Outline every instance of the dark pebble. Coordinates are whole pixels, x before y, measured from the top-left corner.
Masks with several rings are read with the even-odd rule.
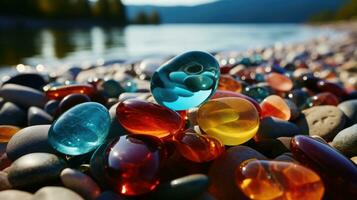
[[[300,129],[293,123],[279,119],[280,118],[270,117],[266,117],[261,120],[258,132],[257,134],[258,138],[270,138],[287,137],[291,137],[301,133]]]
[[[30,107],[28,111],[27,120],[27,122],[29,126],[38,125],[51,124],[53,119],[51,115],[48,114],[48,113],[41,109],[36,107]]]
[[[26,123],[26,115],[25,111],[13,103],[9,102],[6,102],[2,107],[0,110],[0,125],[5,125],[24,126]]]
[[[0,97],[4,98],[4,100],[12,102],[20,106],[27,108],[33,106],[43,108],[45,104],[46,100],[44,93],[29,87],[13,84],[6,84],[5,86],[4,84],[0,90]]]
[[[21,156],[30,153],[41,152],[50,153],[54,153],[56,152],[51,146],[48,141],[48,133],[50,126],[51,125],[38,125],[36,126],[30,126],[23,129],[22,129],[13,136],[8,143],[6,151],[8,156],[11,160],[15,160]]]
[[[346,101],[339,104],[338,107],[344,113],[346,117],[346,127],[350,126],[357,123],[357,100],[348,100],[350,101]]]
[[[49,183],[59,178],[60,172],[67,166],[64,160],[60,158],[53,154],[45,153],[30,153],[32,154],[27,154],[14,161],[10,167],[8,177],[10,184],[15,187],[30,187],[34,185],[38,185],[42,184]]]

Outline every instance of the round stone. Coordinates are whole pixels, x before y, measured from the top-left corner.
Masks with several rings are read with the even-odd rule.
[[[16,105],[10,102],[7,102],[1,107],[0,112],[0,125],[5,125],[24,126],[26,123],[26,114],[23,109],[22,109]]]
[[[192,174],[194,175],[189,175],[184,177],[178,178],[166,183],[160,184],[155,191],[154,196],[155,197],[159,199],[181,200],[194,199],[198,198],[199,197],[207,190],[209,182],[209,180],[207,176],[202,174]]]
[[[0,92],[0,97],[4,98],[4,100],[12,102],[20,106],[26,107],[34,106],[42,108],[44,107],[46,99],[44,93],[41,92],[32,88],[20,85],[12,84],[6,84],[1,87]]]
[[[279,91],[286,92],[290,91],[293,87],[293,82],[287,77],[281,74],[274,72],[273,72],[266,76],[266,80],[270,87],[271,87],[275,90]]]
[[[64,186],[76,192],[88,200],[95,200],[100,194],[100,189],[98,185],[93,180],[93,179],[79,171],[74,169],[66,168],[61,172],[60,177]]]
[[[331,145],[342,153],[346,156],[348,156],[348,157],[357,155],[357,124],[356,124],[352,126],[344,129],[337,134],[334,138]]]
[[[198,106],[210,98],[217,88],[220,74],[220,69],[219,64],[213,56],[207,53],[198,51],[190,51],[192,52],[187,52],[176,57],[162,65],[154,74],[151,80],[151,91],[156,101],[160,104],[174,110],[186,110]]]
[[[41,109],[36,107],[30,107],[28,111],[27,120],[29,126],[37,125],[50,124],[52,123],[53,118],[48,113]]]
[[[50,182],[56,180],[59,176],[61,171],[65,168],[66,164],[64,160],[60,158],[55,155],[46,153],[30,153],[32,154],[27,154],[19,158],[13,162],[8,173],[8,178],[10,183],[15,187],[26,187],[38,184],[42,184]]]
[[[90,102],[86,102],[78,105],[72,108],[59,117],[56,121],[52,124],[48,134],[49,141],[53,148],[62,153],[70,155],[79,155],[87,153],[95,149],[103,143],[107,136],[110,126],[110,118],[108,110],[105,107],[98,103]]]
[[[64,113],[65,112],[71,108],[79,104],[87,102],[90,102],[90,98],[87,95],[83,94],[70,94],[66,96],[59,102],[58,108],[60,113]]]
[[[42,75],[34,73],[20,73],[22,74],[18,74],[10,78],[10,79],[3,83],[4,85],[10,83],[25,86],[38,90],[42,90],[42,88],[47,82]]]
[[[346,101],[339,104],[338,107],[345,115],[347,120],[346,123],[346,127],[350,126],[357,123],[357,100],[348,100],[350,101]]]
[[[37,191],[33,196],[33,199],[38,200],[83,200],[85,199],[73,191],[63,187],[47,186],[46,186]]]
[[[38,152],[52,153],[56,152],[55,151],[51,146],[48,141],[48,133],[50,126],[51,125],[39,125],[35,126],[30,126],[20,130],[10,139],[7,145],[6,151],[7,155],[11,160],[15,160],[20,157],[26,154]]]
[[[33,195],[30,193],[18,190],[6,190],[4,191],[0,191],[0,199],[3,200],[32,200]]]
[[[272,117],[266,117],[262,119],[261,118],[259,129],[257,135],[258,138],[270,138],[287,137],[291,137],[298,134],[302,134],[299,128],[293,123],[278,118]]]
[[[302,133],[312,135],[316,135],[320,136],[328,142],[333,140],[332,139],[336,136],[338,132],[342,130],[345,124],[345,117],[341,110],[334,106],[317,106],[301,111],[305,115],[297,120],[297,125],[301,128]]]

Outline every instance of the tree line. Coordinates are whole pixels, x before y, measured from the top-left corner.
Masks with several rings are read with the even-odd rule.
[[[85,19],[102,20],[111,21],[115,22],[119,24],[126,24],[127,20],[126,19],[125,7],[121,1],[122,0],[0,0],[0,16],[23,17],[31,18],[50,19],[58,20],[71,19]]]
[[[350,0],[345,3],[345,4],[335,11],[328,10],[320,12],[312,16],[309,21],[312,22],[327,22],[343,20],[350,20],[357,19],[357,0]]]

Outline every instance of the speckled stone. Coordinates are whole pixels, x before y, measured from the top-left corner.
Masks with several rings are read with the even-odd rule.
[[[42,184],[50,182],[55,180],[59,178],[60,172],[67,166],[64,160],[60,158],[53,154],[43,153],[30,153],[32,154],[27,154],[14,161],[10,167],[8,177],[10,184],[16,187],[27,187],[32,186],[38,184]]]
[[[342,111],[336,107],[327,105],[325,106],[318,106],[307,109],[302,111],[303,115],[304,116],[300,117],[296,123],[300,128],[303,134],[316,135],[320,136],[328,142],[332,140],[336,136],[338,132],[342,130],[345,124],[345,117]]]

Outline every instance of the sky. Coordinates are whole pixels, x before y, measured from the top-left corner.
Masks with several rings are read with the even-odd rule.
[[[123,3],[129,5],[144,5],[142,4],[149,5],[162,5],[169,6],[184,5],[191,6],[206,3],[215,1],[217,0],[122,0]]]

